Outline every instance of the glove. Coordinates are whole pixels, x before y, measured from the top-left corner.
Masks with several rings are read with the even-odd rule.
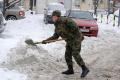
[[[47,44],[47,42],[46,41],[48,40],[43,40],[42,43],[43,44]]]

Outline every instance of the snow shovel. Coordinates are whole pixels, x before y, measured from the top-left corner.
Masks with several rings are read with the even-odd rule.
[[[29,45],[36,46],[38,46],[35,44],[41,44],[43,42],[35,42],[31,39],[27,39],[26,41],[25,39],[25,43]],[[56,39],[58,40],[52,40],[47,41],[45,42],[49,43],[57,41],[61,41],[65,39]]]

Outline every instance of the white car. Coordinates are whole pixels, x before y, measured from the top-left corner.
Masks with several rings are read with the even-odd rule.
[[[63,4],[59,3],[49,3],[44,10],[44,20],[45,24],[52,23],[53,23],[53,22],[51,18],[52,12],[56,10],[62,11],[61,12],[61,16],[64,16],[66,12],[66,10]]]
[[[6,21],[1,11],[0,12],[0,33],[1,33],[5,30],[6,22]]]

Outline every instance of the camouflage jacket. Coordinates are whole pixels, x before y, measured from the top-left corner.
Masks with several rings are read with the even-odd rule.
[[[81,42],[83,39],[82,33],[80,32],[76,24],[72,19],[64,17],[60,17],[60,19],[56,22],[54,23],[55,27],[55,31],[52,37],[48,38],[47,40],[59,39],[57,38],[62,37],[64,40],[65,38],[65,41],[69,44],[73,43],[74,42]]]

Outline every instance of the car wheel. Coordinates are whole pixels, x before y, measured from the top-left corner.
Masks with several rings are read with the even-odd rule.
[[[16,20],[18,19],[14,16],[10,16],[6,17],[6,20]]]

